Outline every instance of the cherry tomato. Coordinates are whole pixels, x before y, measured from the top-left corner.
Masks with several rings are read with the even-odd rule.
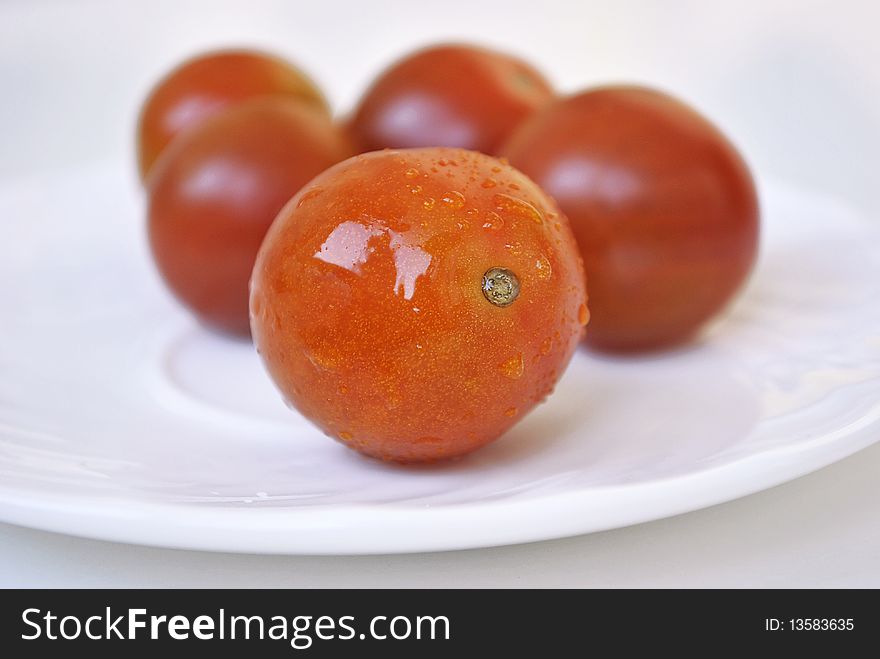
[[[262,246],[252,277],[251,314],[254,340],[275,383],[289,402],[331,436],[366,454],[399,462],[430,461],[464,454],[497,438],[551,392],[577,346],[588,318],[583,269],[569,225],[550,198],[522,174],[496,158],[460,149],[431,148],[368,153],[345,161],[312,180],[280,213]]]
[[[157,84],[144,103],[138,123],[138,159],[141,178],[145,179],[155,160],[170,141],[180,132],[194,126],[227,107],[257,97],[282,95],[301,100],[311,106],[329,114],[327,103],[320,91],[303,73],[284,60],[265,53],[232,50],[208,53],[185,62]]]
[[[686,340],[722,309],[743,285],[757,254],[759,213],[755,186],[746,165],[728,140],[711,124],[691,108],[662,93],[638,87],[609,87],[587,92],[556,102],[521,126],[502,151],[557,201],[569,218],[583,255],[589,283],[592,319],[586,340],[596,348],[621,351],[659,348]]]
[[[200,319],[213,328],[246,336],[249,332],[248,282],[258,248],[272,220],[288,200],[315,175],[350,155],[352,150],[326,116],[296,101],[273,98],[247,102],[209,119],[173,142],[157,162],[148,182],[149,205],[148,218],[150,244],[156,264],[169,287]]]
[[[351,123],[353,133],[362,150],[367,151],[389,147],[394,148],[437,146],[461,147],[492,154],[517,124],[553,97],[553,91],[543,76],[522,60],[506,54],[472,46],[456,45],[440,45],[417,52],[401,60],[381,75],[363,97]]]

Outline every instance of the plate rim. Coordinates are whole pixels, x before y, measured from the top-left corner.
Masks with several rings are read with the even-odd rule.
[[[396,503],[368,504],[335,504],[298,508],[215,507],[199,503],[166,503],[117,497],[83,496],[69,502],[61,495],[31,490],[23,499],[22,490],[0,486],[0,522],[91,539],[164,548],[219,552],[277,555],[376,555],[449,551],[513,545],[583,535],[658,520],[721,504],[786,483],[847,458],[880,440],[880,402],[849,424],[799,444],[774,447],[681,475],[628,484],[594,486],[577,491],[539,496],[527,500],[510,499],[436,505]],[[565,518],[552,529],[537,523],[562,514]],[[485,524],[487,514],[512,523]],[[351,532],[379,528],[383,532],[369,535]],[[613,516],[601,517],[602,508],[616,511]]]
[[[567,492],[533,495],[528,498],[491,499],[431,505],[408,502],[370,503],[332,503],[302,507],[260,507],[259,503],[231,506],[202,502],[184,502],[129,498],[121,494],[104,495],[51,492],[31,486],[8,486],[0,481],[0,522],[85,538],[155,547],[221,552],[292,555],[350,555],[395,554],[471,549],[534,542],[598,532],[671,517],[727,502],[780,485],[840,461],[880,441],[880,401],[844,425],[793,444],[766,447],[677,474],[630,483],[584,486]],[[775,194],[832,206],[837,217],[844,216],[867,233],[880,235],[877,225],[861,211],[836,196],[774,180],[769,183]],[[0,180],[0,193],[15,188]],[[763,181],[761,196],[765,197],[767,181]],[[106,162],[94,170],[104,172]]]

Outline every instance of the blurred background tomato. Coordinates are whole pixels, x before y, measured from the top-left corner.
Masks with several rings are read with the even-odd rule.
[[[34,0],[1,0],[0,5],[0,186],[36,196],[71,171],[113,171],[130,189],[84,200],[70,184],[58,192],[59,203],[96,203],[100,212],[123,225],[134,221],[143,198],[131,146],[140,105],[156,81],[188,57],[217,48],[250,47],[273,52],[294,62],[318,82],[336,112],[348,117],[369,81],[399,57],[427,44],[445,41],[473,42],[521,56],[545,74],[560,93],[625,81],[666,90],[687,101],[731,137],[762,185],[771,178],[835,196],[878,216],[880,203],[875,192],[880,143],[880,41],[876,36],[880,5],[868,0],[741,0],[737,2],[630,0],[444,0],[443,4],[403,0]],[[288,585],[496,585],[662,586],[677,585],[865,586],[878,583],[877,480],[880,458],[877,447],[812,477],[727,506],[601,535],[505,549],[389,558],[274,557],[184,553],[95,543],[0,525],[0,581],[14,585],[217,585],[218,574],[230,585]],[[46,222],[37,212],[0,220],[7,230],[1,237],[26,259],[35,258],[19,227]],[[60,248],[52,253],[59,288],[65,287],[65,267],[88,255]],[[0,322],[29,317],[19,305],[7,304]],[[91,358],[88,352],[71,356],[71,369]],[[15,301],[9,292],[19,281],[0,289],[0,300]],[[103,237],[94,232],[75,241],[78,246]],[[93,264],[96,270],[119,264],[112,261]],[[68,406],[70,387],[57,400]],[[116,290],[109,279],[103,293]],[[11,392],[27,384],[15,380]]]
[[[833,193],[871,210],[880,210],[874,190],[880,141],[880,44],[875,34],[880,15],[878,4],[856,0],[798,2],[778,0],[744,0],[735,3],[635,0],[617,2],[544,0],[536,21],[535,2],[508,0],[446,0],[441,7],[411,0],[294,2],[283,0],[131,0],[123,3],[106,0],[5,0],[0,28],[0,178],[15,177],[90,160],[115,158],[133,171],[130,142],[140,103],[153,83],[188,56],[216,47],[257,46],[290,58],[318,80],[338,113],[350,112],[367,83],[398,56],[428,43],[451,39],[477,42],[520,55],[546,74],[563,94],[591,85],[628,81],[661,87],[688,101],[732,137],[761,180],[766,175]],[[353,14],[369,20],[339,20]]]

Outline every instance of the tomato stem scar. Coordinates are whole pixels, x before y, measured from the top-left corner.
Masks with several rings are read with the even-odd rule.
[[[482,280],[482,291],[484,296],[491,304],[501,307],[506,307],[513,303],[518,297],[520,290],[520,283],[517,276],[510,270],[497,266],[491,268],[484,273]]]

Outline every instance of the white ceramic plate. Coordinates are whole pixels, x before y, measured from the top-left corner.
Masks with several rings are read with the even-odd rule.
[[[762,259],[749,287],[729,315],[694,346],[668,354],[630,359],[577,355],[553,397],[497,443],[461,461],[436,467],[400,468],[365,459],[326,438],[282,404],[249,344],[229,341],[200,329],[169,297],[154,273],[144,242],[141,194],[124,167],[111,164],[39,179],[8,182],[0,189],[0,520],[84,536],[162,546],[249,552],[346,554],[454,549],[547,539],[622,526],[697,509],[770,487],[840,459],[880,439],[880,230],[832,200],[778,186],[763,190],[765,225]]]

